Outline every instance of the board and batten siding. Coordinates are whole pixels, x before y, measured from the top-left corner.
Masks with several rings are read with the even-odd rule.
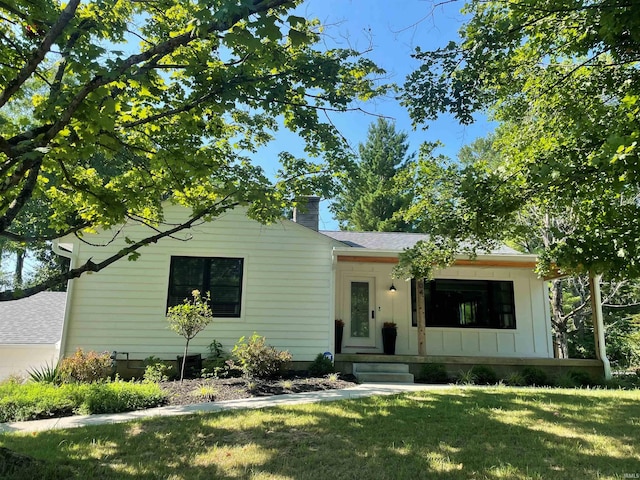
[[[335,241],[287,220],[267,226],[246,218],[244,209],[237,208],[210,222],[203,223],[176,236],[189,240],[165,239],[140,250],[141,255],[136,261],[120,260],[98,273],[85,275],[72,281],[70,307],[65,328],[63,348],[66,356],[80,348],[88,350],[128,352],[131,359],[143,359],[152,355],[169,360],[183,353],[184,338],[169,330],[165,317],[171,256],[218,257],[244,257],[241,318],[217,318],[190,342],[189,352],[206,354],[209,343],[215,339],[229,351],[241,336],[251,336],[254,332],[266,337],[267,343],[281,350],[288,350],[296,361],[310,361],[319,353],[329,350],[333,340],[333,276],[331,251]],[[75,265],[91,258],[97,263],[124,246],[123,240],[119,238],[108,246],[96,247],[74,241]],[[139,224],[124,227],[123,233],[130,238],[140,238],[149,234],[149,230]],[[184,218],[186,211],[179,206],[169,206],[166,212],[166,221],[176,223]],[[114,233],[105,232],[85,238],[93,243],[107,243]]]
[[[532,271],[525,268],[465,267],[450,267],[435,274],[435,278],[470,280],[500,280],[513,281],[516,313],[516,330],[427,327],[426,332],[426,355],[443,356],[468,356],[553,358],[552,337],[547,284]],[[336,295],[336,317],[346,321],[343,353],[355,353],[359,352],[382,353],[381,327],[384,322],[391,321],[397,323],[396,355],[416,355],[418,351],[417,328],[411,325],[411,282],[391,278],[393,264],[339,262],[337,268]],[[376,319],[373,326],[373,333],[375,337],[375,347],[369,350],[349,345],[348,320],[345,297],[349,291],[348,280],[353,277],[375,277],[375,299]],[[395,293],[390,292],[389,287],[393,283],[396,289]]]

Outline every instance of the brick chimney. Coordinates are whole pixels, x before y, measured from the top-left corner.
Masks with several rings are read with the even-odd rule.
[[[307,197],[303,197],[300,202],[300,209],[295,206],[293,213],[293,221],[297,223],[318,232],[319,226],[319,207],[320,197],[314,196],[309,196]],[[303,203],[306,198],[306,204]]]

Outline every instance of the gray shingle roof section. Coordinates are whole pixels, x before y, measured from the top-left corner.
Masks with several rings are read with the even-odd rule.
[[[18,300],[4,302],[0,302],[0,344],[54,344],[61,339],[66,299],[66,292],[42,292],[33,296]]]
[[[428,239],[429,235],[425,234],[411,233],[387,232],[363,232],[341,231],[321,231],[321,233],[341,242],[350,247],[378,250],[398,251],[402,251],[406,248],[411,248],[419,241]],[[490,254],[520,254],[517,251],[506,246],[503,246],[491,251]]]

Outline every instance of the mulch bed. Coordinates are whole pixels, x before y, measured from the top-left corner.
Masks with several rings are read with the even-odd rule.
[[[313,377],[294,376],[283,379],[267,380],[249,380],[242,378],[214,379],[186,379],[182,381],[172,381],[160,383],[161,388],[167,395],[167,405],[183,405],[206,402],[269,396],[285,394],[348,388],[356,385],[354,376],[341,376],[336,380],[331,380],[325,377]]]

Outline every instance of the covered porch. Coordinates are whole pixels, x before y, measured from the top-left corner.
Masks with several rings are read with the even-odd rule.
[[[407,364],[411,373],[418,379],[424,364],[443,364],[451,377],[476,365],[490,366],[502,379],[528,366],[539,368],[554,377],[573,370],[585,371],[593,378],[610,378],[610,368],[605,354],[601,312],[598,278],[594,277],[591,284],[596,315],[594,321],[598,359],[557,359],[554,354],[547,279],[540,278],[534,271],[537,258],[533,255],[523,255],[516,252],[493,252],[472,260],[460,258],[450,267],[438,272],[431,284],[431,299],[427,298],[427,306],[422,318],[416,308],[416,282],[393,279],[392,271],[397,262],[399,252],[394,249],[334,249],[335,293],[335,318],[343,321],[343,339],[335,357],[337,370],[352,374],[354,363],[396,363]],[[382,327],[390,323],[396,325],[397,334],[394,355],[383,355]],[[493,311],[480,319],[480,312],[488,309]],[[460,292],[454,291],[455,285],[462,287]]]

